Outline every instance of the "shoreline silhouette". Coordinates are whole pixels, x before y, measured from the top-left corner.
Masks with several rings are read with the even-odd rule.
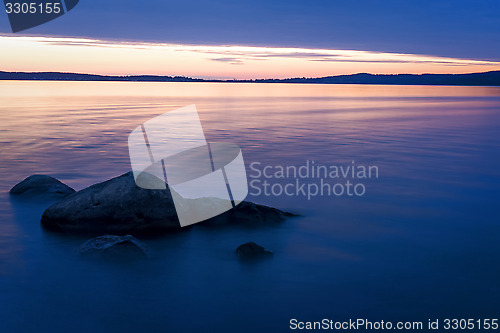
[[[365,84],[388,85],[449,85],[472,86],[500,86],[500,71],[495,71],[461,74],[374,74],[364,73],[308,78],[304,77],[298,78],[294,78],[276,79],[272,78],[266,79],[233,79],[229,80],[219,79],[206,79],[181,76],[143,75],[116,76],[108,75],[56,72],[10,72],[0,71],[0,80],[54,81],[120,81],[143,82],[203,82],[226,83],[289,83],[312,84]]]

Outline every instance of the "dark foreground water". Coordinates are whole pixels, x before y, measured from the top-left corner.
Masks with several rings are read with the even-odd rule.
[[[498,318],[500,306],[500,211],[500,88],[468,87],[169,83],[41,82],[0,82],[0,332],[289,332],[289,319],[312,321],[327,318],[340,321],[359,318],[398,321],[409,320],[426,322],[430,318]],[[142,240],[153,250],[150,260],[117,262],[81,259],[76,250],[88,237],[70,237],[41,230],[39,219],[48,202],[15,200],[6,193],[15,183],[34,173],[49,174],[78,189],[129,171],[127,136],[136,126],[158,114],[196,103],[208,140],[238,143],[242,148],[249,176],[258,176],[249,166],[254,161],[263,166],[301,166],[310,161],[323,165],[377,165],[379,178],[353,180],[366,186],[364,196],[284,196],[249,195],[247,199],[302,214],[279,225],[253,229],[232,227],[214,228],[196,226],[182,232]],[[274,251],[273,259],[251,264],[239,263],[233,253],[237,245],[252,240]],[[270,183],[285,185],[296,179],[272,179]],[[305,184],[318,183],[319,179],[301,179]],[[329,184],[346,181],[328,179]]]

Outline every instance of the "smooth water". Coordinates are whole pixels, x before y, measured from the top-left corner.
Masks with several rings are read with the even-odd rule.
[[[358,318],[399,321],[435,318],[497,318],[500,305],[500,230],[498,206],[500,195],[500,87],[477,87],[186,83],[38,82],[3,81],[0,90],[0,332],[288,332],[290,318],[309,321],[327,318],[341,321]],[[117,262],[81,259],[76,250],[88,237],[60,235],[40,229],[40,216],[50,202],[28,201],[10,198],[7,192],[17,182],[34,173],[51,174],[77,190],[129,171],[127,136],[136,126],[159,114],[190,104],[196,104],[208,140],[238,143],[242,148],[249,176],[257,176],[248,166],[254,161],[263,166],[299,166],[311,161],[323,165],[377,165],[380,177],[365,180],[366,192],[363,196],[281,196],[249,195],[247,199],[303,215],[277,225],[260,228],[221,227],[212,229],[201,225],[176,233],[142,240],[154,251],[150,260]],[[239,263],[233,251],[240,243],[254,241],[274,251],[273,259],[251,264]],[[282,185],[291,179],[272,179]]]

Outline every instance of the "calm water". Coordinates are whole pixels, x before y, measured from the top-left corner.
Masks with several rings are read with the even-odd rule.
[[[0,332],[287,332],[290,318],[305,320],[364,318],[375,320],[426,320],[430,318],[497,318],[500,305],[500,230],[498,204],[500,197],[500,87],[466,87],[173,83],[45,82],[0,82]],[[15,183],[36,172],[51,175],[78,189],[129,171],[127,136],[137,125],[157,115],[190,104],[196,103],[208,140],[239,143],[247,165],[254,162],[272,166],[303,165],[307,160],[326,165],[377,165],[380,178],[366,181],[366,195],[355,197],[253,196],[246,199],[303,214],[274,227],[251,229],[194,227],[184,232],[143,240],[154,251],[151,260],[125,263],[82,260],[76,250],[87,237],[69,237],[43,231],[39,224],[40,216],[49,203],[9,199],[7,192]],[[233,249],[246,241],[254,241],[274,251],[274,259],[250,265],[237,262]]]

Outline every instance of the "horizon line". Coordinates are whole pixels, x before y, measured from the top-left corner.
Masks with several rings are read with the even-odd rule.
[[[107,75],[87,73],[67,72],[48,72],[0,71],[0,81],[58,81],[101,82],[196,82],[219,83],[304,83],[308,84],[312,83],[319,84],[380,84],[423,85],[469,85],[500,86],[500,70],[493,71],[462,73],[458,74],[452,73],[431,73],[413,74],[409,73],[387,74],[377,74],[360,72],[351,74],[330,75],[319,77],[301,77],[254,79],[207,79],[188,76],[170,75],[143,74],[123,75]],[[29,77],[33,75],[37,77]]]

